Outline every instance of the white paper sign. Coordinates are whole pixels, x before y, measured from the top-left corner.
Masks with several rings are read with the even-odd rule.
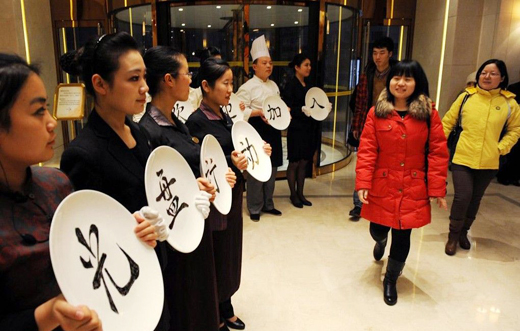
[[[232,92],[228,105],[222,106],[221,107],[222,111],[228,114],[228,115],[234,123],[237,121],[245,119],[244,118],[243,112],[240,108],[240,101],[238,97],[233,93]]]
[[[195,197],[200,194],[197,182],[188,164],[179,152],[168,146],[160,146],[151,153],[146,164],[145,175],[145,182],[146,194],[149,206],[158,211],[168,224],[170,232],[167,242],[176,250],[185,253],[189,253],[196,249],[201,241],[204,229],[204,217],[195,205]]]
[[[256,130],[248,123],[244,121],[237,121],[232,128],[232,137],[234,148],[244,154],[248,161],[247,172],[261,182],[265,182],[270,178],[272,171],[272,165],[270,157],[265,152],[263,148],[264,142]]]
[[[226,175],[228,168],[226,157],[217,139],[213,135],[209,134],[205,136],[201,146],[201,152],[200,156],[201,160],[200,170],[203,177],[208,179],[210,183],[214,185],[216,189],[216,196],[213,203],[216,208],[221,214],[226,215],[229,213],[232,202],[232,189],[226,179]]]
[[[187,101],[179,101],[175,104],[173,109],[173,113],[181,122],[185,123],[190,115],[194,112],[193,106],[189,100]]]
[[[289,126],[291,119],[289,111],[287,106],[283,100],[278,95],[274,95],[269,97],[264,100],[263,105],[263,113],[269,124],[273,127],[278,130],[285,130]]]
[[[305,98],[305,106],[311,109],[311,117],[318,121],[322,121],[326,119],[331,110],[331,106],[327,96],[325,92],[321,89],[317,87],[313,87],[307,91]]]
[[[129,330],[133,331],[154,330],[162,314],[164,295],[162,273],[155,250],[136,238],[134,230],[138,223],[126,208],[112,198],[100,192],[89,190],[82,190],[71,194],[62,201],[55,212],[50,230],[49,245],[52,265],[59,286],[67,301],[73,305],[85,305],[97,312],[103,324],[103,330]]]

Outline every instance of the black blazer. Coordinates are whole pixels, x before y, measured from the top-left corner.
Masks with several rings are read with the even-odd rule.
[[[114,198],[124,206],[132,213],[147,205],[144,181],[144,175],[146,163],[150,150],[147,139],[139,130],[138,126],[126,118],[124,123],[130,127],[132,135],[138,144],[131,150],[100,116],[93,110],[84,129],[79,134],[76,139],[72,141],[62,156],[60,167],[68,176],[76,190],[91,189],[102,192]]]
[[[160,125],[154,120],[150,114],[150,110],[153,106],[149,103],[147,106],[147,110],[139,122],[139,127],[149,140],[152,149],[165,145],[173,148],[181,154],[187,162],[194,173],[195,177],[200,177],[200,145],[195,142],[185,124],[180,121],[174,114],[172,118],[175,123],[175,126],[166,126]]]

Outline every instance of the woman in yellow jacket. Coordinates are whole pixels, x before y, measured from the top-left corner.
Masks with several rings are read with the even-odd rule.
[[[490,59],[482,64],[476,74],[477,87],[468,88],[458,97],[442,120],[445,135],[447,138],[457,122],[460,111],[462,131],[456,147],[451,167],[454,189],[454,198],[450,214],[449,236],[445,249],[446,255],[455,255],[458,245],[465,250],[470,249],[471,244],[467,237],[467,233],[476,217],[482,196],[491,181],[495,176],[499,167],[499,157],[508,153],[517,141],[520,135],[520,107],[514,99],[515,94],[505,90],[508,84],[508,75],[505,63],[497,59]],[[467,95],[466,99],[461,110],[461,105]],[[501,137],[502,129],[506,133]]]

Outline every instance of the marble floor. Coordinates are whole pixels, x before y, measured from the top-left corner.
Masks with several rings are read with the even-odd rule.
[[[233,298],[236,314],[246,322],[248,331],[343,330],[520,330],[520,315],[518,311],[520,296],[520,243],[516,242],[520,236],[520,188],[492,183],[489,187],[470,235],[473,244],[470,251],[459,250],[452,258],[443,253],[448,230],[448,212],[434,207],[432,224],[412,232],[411,252],[397,286],[399,297],[397,305],[392,307],[385,305],[382,296],[382,278],[386,266],[387,254],[380,263],[374,261],[372,255],[373,242],[368,232],[368,222],[362,219],[356,222],[349,219],[348,212],[352,207],[352,194],[354,182],[354,160],[349,166],[334,173],[307,180],[305,193],[314,206],[297,209],[290,204],[287,183],[283,179],[276,183],[275,204],[284,214],[280,217],[263,214],[259,223],[250,221],[246,211],[244,219],[244,249],[241,287]],[[448,199],[450,205],[453,195],[450,181]]]

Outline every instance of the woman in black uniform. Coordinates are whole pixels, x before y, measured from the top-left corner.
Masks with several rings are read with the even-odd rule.
[[[200,145],[196,143],[197,138],[192,137],[188,129],[171,111],[177,101],[184,101],[188,99],[189,87],[191,81],[187,61],[184,55],[167,46],[157,46],[147,51],[144,57],[145,64],[147,69],[147,81],[152,101],[147,106],[146,112],[141,119],[139,125],[149,137],[152,148],[164,145],[174,148],[183,156],[190,166],[199,183],[199,187],[211,194],[215,194],[215,187],[206,179],[200,178]],[[210,331],[219,329],[218,299],[213,250],[212,228],[210,221],[215,218],[210,216],[206,221],[203,237],[197,249],[191,253],[185,254],[168,249],[168,265],[165,271],[165,284],[166,294],[169,299],[169,307],[171,319],[170,330],[187,331]],[[233,187],[237,178],[230,168],[228,174],[228,183]],[[216,212],[212,206],[210,214]]]
[[[313,158],[317,145],[316,130],[318,126],[316,121],[310,117],[310,113],[305,107],[305,96],[310,87],[305,80],[310,74],[311,70],[311,63],[309,58],[303,54],[297,54],[288,66],[295,70],[294,76],[287,84],[282,94],[282,98],[291,110],[292,119],[288,128],[287,135],[287,149],[289,164],[287,170],[287,178],[290,190],[290,197],[291,203],[296,207],[302,209],[303,205],[310,206],[313,204],[306,199],[303,193],[307,165]]]
[[[148,89],[145,78],[146,68],[136,42],[129,34],[123,32],[103,36],[86,44],[74,65],[82,74],[82,78],[87,90],[95,98],[94,108],[88,119],[88,123],[62,155],[61,168],[69,177],[75,189],[93,189],[104,193],[112,197],[132,212],[138,210],[147,205],[144,179],[146,162],[150,153],[150,147],[146,138],[137,125],[128,119],[128,115],[133,115],[141,112],[144,106]],[[170,299],[166,297],[165,309],[156,330],[168,330],[169,316],[166,308]],[[167,247],[164,242],[156,248],[163,270],[167,264],[166,255]],[[210,201],[206,200],[208,207]],[[165,240],[168,236],[160,238]]]
[[[241,273],[243,223],[242,208],[244,181],[241,171],[247,169],[247,160],[244,155],[234,149],[231,134],[232,121],[227,114],[221,111],[220,106],[228,104],[233,88],[233,74],[227,62],[219,59],[208,59],[202,65],[199,72],[203,97],[200,107],[188,119],[186,123],[191,133],[201,141],[206,134],[212,134],[219,141],[228,161],[228,165],[237,173],[237,181],[233,190],[232,207],[227,217],[222,217],[225,221],[219,231],[214,231],[213,235],[219,303],[220,316],[223,320],[221,324],[221,330],[226,330],[227,326],[234,329],[245,329],[245,324],[235,315],[231,301],[231,297],[239,289]],[[266,149],[270,155],[270,146],[267,145]]]

